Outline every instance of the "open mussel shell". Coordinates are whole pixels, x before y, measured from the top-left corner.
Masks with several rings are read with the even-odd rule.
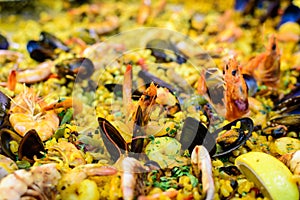
[[[105,119],[100,117],[98,118],[99,128],[100,132],[105,146],[111,157],[114,162],[118,160],[120,156],[128,150],[128,145],[117,129],[108,121]]]
[[[7,111],[9,110],[10,106],[10,100],[5,94],[0,91],[0,125],[1,127],[5,119],[6,114],[7,116]]]
[[[206,147],[206,148],[209,152],[211,156],[215,154],[216,150],[216,145],[215,138],[213,138],[213,136],[203,124],[199,121],[191,117],[187,117],[184,122],[182,131],[180,139],[180,141],[183,150],[188,149],[190,154],[191,154],[196,145],[202,145]]]
[[[249,118],[242,118],[234,121],[217,130],[212,134],[216,141],[219,146],[216,153],[212,156],[215,157],[223,156],[235,150],[244,144],[249,139],[252,134],[253,128],[254,128],[253,121]],[[236,127],[238,123],[240,123],[240,127],[232,129],[234,128],[232,127]],[[219,135],[220,133],[225,131],[226,132],[221,135]]]
[[[182,54],[176,46],[171,41],[159,39],[155,39],[148,41],[146,45],[146,48],[151,50],[152,55],[157,59],[157,62],[176,62],[180,64],[185,63],[187,59]]]
[[[300,114],[287,114],[285,115],[281,115],[273,117],[269,120],[269,123],[272,125],[283,125],[287,127],[288,127],[289,130],[299,130],[300,122]]]
[[[279,114],[284,114],[282,113],[288,114],[286,113],[293,114],[300,114],[300,87],[298,87],[292,91],[288,94],[286,95],[274,106],[273,111],[274,111]]]
[[[41,153],[41,152],[45,152],[45,149],[43,143],[36,130],[33,129],[28,131],[21,141],[19,145],[18,153],[19,159],[21,159],[25,158],[26,160],[33,161],[34,156],[37,156],[37,158],[41,158],[43,156]]]
[[[9,157],[14,160],[16,160],[16,155],[11,149],[11,142],[14,141],[18,143],[19,144],[21,142],[22,138],[20,135],[15,132],[11,130],[6,128],[2,128],[0,131],[0,142],[1,148],[4,153],[5,154]]]
[[[66,76],[68,75],[74,78],[76,77],[80,79],[85,79],[90,77],[93,73],[95,69],[93,62],[90,59],[82,57],[80,58],[74,58],[65,60],[60,63],[56,65],[56,69],[58,70],[58,74],[65,77]]]
[[[46,151],[45,150],[44,146],[39,136],[35,130],[33,129],[27,132],[25,136],[23,138],[15,132],[11,130],[4,128],[0,130],[0,141],[1,147],[3,151],[6,155],[16,161],[17,155],[19,160],[25,159],[29,161],[29,162],[33,162],[34,155],[38,158],[42,157],[41,151],[42,152]],[[19,145],[17,154],[11,151],[11,142],[14,141],[18,143]]]

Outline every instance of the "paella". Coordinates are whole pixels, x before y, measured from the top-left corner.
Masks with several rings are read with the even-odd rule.
[[[298,200],[300,188],[300,117],[299,113],[300,99],[299,89],[300,75],[300,4],[299,0],[287,1],[252,0],[220,1],[177,1],[173,0],[111,1],[76,0],[72,1],[25,1],[0,1],[0,199],[92,199],[136,199],[143,200],[166,199],[245,199],[283,199]]]

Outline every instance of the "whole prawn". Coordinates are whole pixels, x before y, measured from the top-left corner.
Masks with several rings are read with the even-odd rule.
[[[16,132],[23,136],[31,129],[35,129],[42,140],[44,141],[50,138],[59,125],[59,119],[57,115],[54,110],[45,111],[42,108],[45,104],[42,99],[38,97],[38,95],[32,90],[34,89],[30,89],[24,88],[26,89],[12,100],[12,104],[9,111],[10,115],[9,120],[12,126]]]
[[[226,89],[225,87],[224,96],[226,112],[225,115],[226,119],[231,120],[233,120],[239,118],[247,113],[248,113],[249,109],[248,97],[247,86],[245,81],[241,73],[241,67],[236,60],[237,59],[230,59],[228,63],[225,65],[224,72],[224,78]]]
[[[278,88],[279,84],[280,76],[280,51],[278,47],[278,44],[277,39],[274,35],[270,35],[269,42],[265,52],[258,55],[251,60],[248,64],[243,67],[243,73],[251,75],[261,84],[264,84],[270,88],[274,88],[274,89]]]

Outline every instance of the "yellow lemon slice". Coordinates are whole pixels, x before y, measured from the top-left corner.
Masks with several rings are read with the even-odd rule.
[[[274,200],[280,200],[284,199],[295,200],[299,200],[299,193],[296,182],[293,179],[293,175],[290,171],[284,164],[274,157],[265,153],[259,152],[250,152],[240,156],[235,159],[235,164],[241,171],[245,175],[247,179],[254,182],[254,184],[258,187],[265,197]]]

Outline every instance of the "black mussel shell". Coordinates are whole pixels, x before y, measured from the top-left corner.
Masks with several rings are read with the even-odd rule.
[[[98,119],[99,127],[100,132],[105,146],[109,153],[110,153],[111,157],[114,162],[117,161],[121,154],[128,150],[128,145],[124,139],[118,131],[110,122],[103,118],[99,117]]]
[[[273,110],[277,112],[279,114],[300,114],[300,87],[297,87],[297,88],[293,90],[288,94],[283,97],[274,107]]]
[[[183,150],[188,149],[190,154],[191,154],[196,145],[202,145],[206,147],[206,148],[209,152],[211,156],[215,154],[216,150],[216,144],[215,140],[212,136],[212,135],[204,125],[199,121],[191,117],[187,117],[184,122],[180,139],[180,141]]]
[[[0,91],[0,127],[3,124],[5,117],[7,114],[7,112],[10,107],[10,100],[5,94]]]
[[[74,78],[83,79],[89,78],[93,73],[95,69],[93,62],[90,59],[82,57],[80,58],[74,58],[65,60],[59,64],[56,65],[56,67],[60,76],[64,76],[68,75]]]
[[[43,32],[45,31],[41,32],[40,37],[40,41],[44,44],[48,45],[49,46],[53,49],[54,49],[58,48],[63,50],[67,52],[70,51],[69,47],[68,47],[59,39],[53,35],[47,32]]]
[[[237,133],[239,133],[239,135],[232,143],[224,145],[220,144],[219,144],[221,148],[217,150],[217,153],[213,155],[213,157],[217,157],[225,155],[240,147],[242,145],[249,139],[252,134],[253,128],[254,128],[253,121],[249,118],[242,118],[234,121],[217,130],[212,134],[215,139],[216,139],[219,137],[219,133],[225,130],[229,132],[232,128],[232,126],[235,126],[239,121],[241,124],[240,128],[237,129]]]
[[[54,49],[53,49],[39,41],[35,41],[31,40],[27,43],[27,50],[29,53],[31,58],[39,62],[43,62],[47,59],[53,59],[55,58]]]
[[[9,43],[7,39],[2,35],[0,33],[0,49],[7,50],[9,47]]]
[[[34,156],[37,156],[37,158],[41,158],[43,156],[41,153],[41,152],[45,152],[45,149],[43,143],[36,130],[32,129],[27,132],[21,141],[19,145],[18,153],[19,159],[23,159],[23,158],[32,162],[34,161]]]
[[[300,8],[291,3],[285,10],[281,18],[281,20],[279,24],[279,27],[285,23],[288,22],[293,22],[300,23]]]
[[[176,62],[180,64],[185,63],[187,59],[185,58],[187,57],[182,55],[182,54],[172,42],[160,39],[153,39],[146,44],[146,48],[151,50],[153,56],[156,57],[157,61],[160,62]],[[169,51],[173,53],[173,55],[170,55]]]
[[[139,105],[136,114],[133,131],[133,136],[131,146],[131,150],[129,151],[136,153],[141,153],[143,148],[144,140],[145,133],[143,129],[144,123],[144,119],[141,107]]]
[[[0,131],[0,140],[1,148],[5,155],[6,155],[12,159],[15,160],[17,155],[12,152],[10,146],[11,145],[10,143],[11,141],[15,141],[19,144],[21,142],[22,138],[20,135],[15,132],[11,130],[6,128],[2,128]]]
[[[246,74],[243,74],[243,77],[245,81],[247,86],[248,94],[250,96],[254,96],[256,93],[258,89],[258,86],[256,80],[255,81],[254,77],[251,76]]]
[[[149,72],[144,70],[140,70],[138,74],[138,77],[142,78],[144,81],[146,86],[149,87],[152,82],[160,86],[160,87],[164,87],[169,89],[169,91],[174,92],[181,92],[180,90],[174,87],[170,84],[160,79],[154,75],[150,73]]]
[[[300,114],[286,114],[288,115],[284,115],[276,116],[270,119],[269,122],[272,125],[283,125],[287,127],[288,127],[289,130],[299,130],[300,122]]]

